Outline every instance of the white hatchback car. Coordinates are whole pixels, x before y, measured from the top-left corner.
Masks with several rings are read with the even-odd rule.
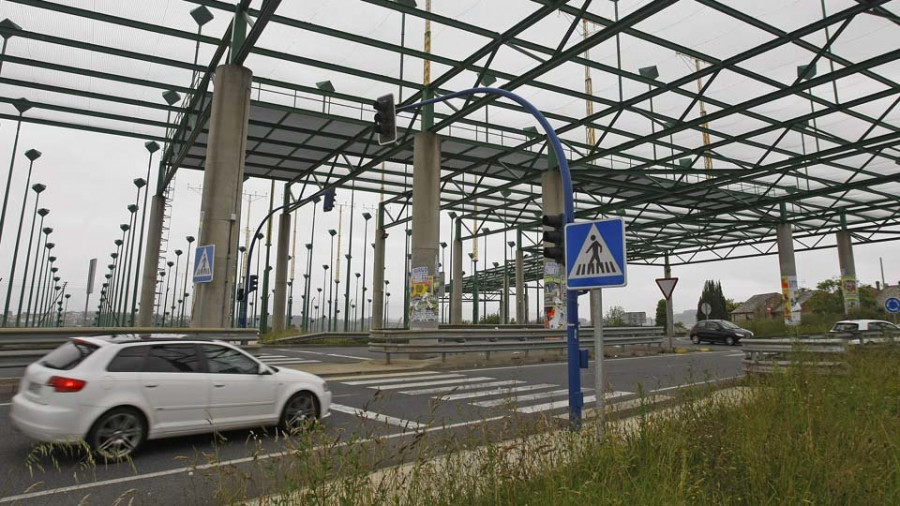
[[[892,323],[881,320],[860,319],[856,320],[844,320],[836,322],[833,327],[829,331],[829,335],[848,339],[848,344],[871,344],[895,341],[900,338],[900,327]]]
[[[305,372],[268,366],[238,348],[223,342],[173,338],[142,339],[137,336],[74,338],[29,366],[12,401],[11,419],[16,428],[32,438],[47,442],[85,441],[103,458],[115,460],[130,456],[145,440],[215,431],[279,424],[286,430],[294,430],[329,414],[331,392],[323,379]]]

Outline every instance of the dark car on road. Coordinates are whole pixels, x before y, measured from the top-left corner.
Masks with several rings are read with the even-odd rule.
[[[736,345],[741,339],[754,337],[751,331],[744,329],[729,321],[725,320],[701,320],[691,329],[690,334],[691,341],[696,344],[703,342],[723,342],[728,345]]]

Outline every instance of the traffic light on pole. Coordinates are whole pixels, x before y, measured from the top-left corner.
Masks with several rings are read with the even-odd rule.
[[[393,143],[397,141],[396,111],[393,93],[376,98],[374,105],[376,112],[374,119],[375,127],[374,125],[375,132],[378,136],[378,141],[379,145],[384,145]]]
[[[257,290],[258,280],[258,276],[256,275],[250,275],[249,277],[248,286],[246,291],[246,295],[248,295],[253,292]]]
[[[328,212],[333,210],[335,201],[336,192],[334,188],[330,188],[332,189],[327,190],[324,195],[323,208],[323,212]]]
[[[545,245],[543,251],[543,256],[556,262],[561,265],[565,265],[565,253],[564,232],[565,222],[564,215],[561,214],[557,215],[543,215],[542,222],[545,227],[550,227],[552,230],[544,230],[543,235],[543,241],[546,243],[552,243],[552,246]]]

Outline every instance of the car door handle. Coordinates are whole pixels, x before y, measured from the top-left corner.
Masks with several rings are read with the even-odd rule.
[[[148,388],[155,388],[159,385],[158,384],[152,383],[148,384],[145,384],[145,387]]]
[[[225,384],[214,384],[214,387],[218,388],[222,388],[225,387]]]

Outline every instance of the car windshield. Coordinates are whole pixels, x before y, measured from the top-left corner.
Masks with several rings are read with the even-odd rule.
[[[857,323],[845,322],[837,322],[832,329],[832,331],[837,332],[845,332],[854,331],[858,330],[859,326]]]
[[[719,322],[724,328],[729,329],[740,329],[740,327],[729,321],[724,321],[724,320]]]
[[[62,370],[69,370],[77,366],[87,357],[96,350],[99,346],[83,341],[75,340],[66,343],[56,349],[44,357],[40,363],[44,366],[55,369]]]

